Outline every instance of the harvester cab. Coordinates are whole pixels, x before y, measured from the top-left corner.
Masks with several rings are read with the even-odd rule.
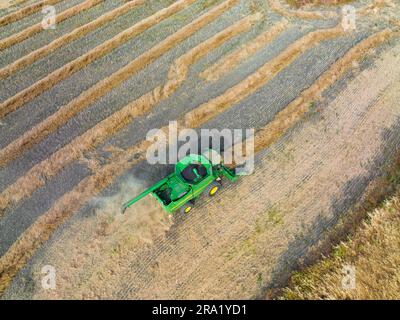
[[[185,157],[176,164],[174,172],[153,186],[143,192],[135,198],[124,204],[122,208],[122,214],[128,208],[143,198],[150,194],[157,199],[157,200],[168,213],[172,213],[179,210],[184,213],[189,213],[192,209],[196,199],[204,192],[213,197],[221,187],[221,178],[224,176],[231,181],[235,181],[238,178],[234,171],[224,165],[219,154],[213,150],[209,150],[201,155],[196,154],[192,154]]]

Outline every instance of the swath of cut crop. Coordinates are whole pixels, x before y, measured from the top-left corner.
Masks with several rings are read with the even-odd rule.
[[[49,5],[53,5],[63,0],[44,0],[39,2],[38,2],[31,5],[23,8],[8,15],[0,18],[0,26],[3,26],[22,19],[32,14],[41,10],[43,6]]]
[[[134,1],[130,1],[123,5],[115,9],[84,25],[79,27],[46,45],[13,62],[13,63],[0,69],[0,79],[3,79],[13,74],[19,70],[48,55],[67,44],[84,36],[91,32],[123,15],[131,10],[144,3],[144,0],[138,0]]]
[[[186,114],[185,119],[185,127],[193,127],[199,122],[204,123],[231,106],[241,100],[258,90],[300,56],[304,52],[310,48],[325,40],[343,35],[344,31],[340,26],[335,28],[319,30],[310,33],[293,43],[275,58],[265,64],[254,73],[249,76],[243,81],[227,90],[223,95],[209,101]]]
[[[161,101],[168,98],[179,88],[186,78],[190,66],[223,43],[235,36],[250,29],[255,22],[262,18],[262,14],[254,14],[243,19],[223,30],[207,40],[190,50],[174,62],[170,69],[167,82],[163,85],[157,87],[97,124],[80,136],[45,160],[35,166],[27,173],[10,186],[1,194],[0,207],[0,211],[13,203],[15,204],[32,193],[43,185],[69,163],[82,157],[83,152],[91,149],[124,127],[134,119],[144,114]]]
[[[323,13],[316,11],[293,10],[288,10],[281,4],[279,0],[268,0],[268,2],[271,8],[276,12],[281,15],[285,17],[291,18],[310,19],[310,20],[317,19],[323,19],[327,17],[328,15],[327,13]]]
[[[0,104],[0,119],[12,112],[16,110],[23,105],[54,86],[59,82],[64,80],[94,61],[104,56],[110,52],[146,30],[159,23],[163,20],[182,10],[194,2],[196,0],[180,0],[168,7],[161,10],[149,17],[144,19],[122,32],[76,59],[68,63],[62,67],[54,71],[49,75]]]
[[[292,128],[310,109],[312,102],[320,99],[322,93],[345,74],[353,66],[353,62],[361,60],[371,49],[380,45],[392,36],[396,35],[390,29],[386,29],[373,35],[362,41],[351,49],[316,80],[313,85],[302,92],[299,97],[292,102],[275,116],[273,120],[264,127],[258,130],[255,135],[254,140],[255,154],[270,146],[286,133],[288,129]]]
[[[44,214],[21,235],[8,251],[0,260],[0,294],[7,288],[14,277],[44,242],[48,240],[52,233],[75,212],[79,210],[88,200],[96,196],[108,186],[115,181],[115,179],[126,171],[145,159],[145,155],[147,148],[153,143],[149,141],[143,141],[127,149],[125,153],[118,154],[112,162],[100,168],[95,174],[84,179],[73,190],[66,194],[57,201],[51,209]],[[349,68],[353,61],[361,58],[367,53],[367,49],[378,45],[382,43],[392,35],[391,31],[387,30],[382,33],[367,39],[357,45],[353,50],[359,52],[359,55],[351,54],[349,59],[348,55],[337,62],[334,66],[341,64],[343,69]],[[167,138],[168,136],[168,127],[162,128]],[[337,77],[342,76],[345,70],[341,73],[337,72]],[[323,90],[323,85],[319,90]],[[339,80],[336,77],[334,81]]]
[[[243,61],[254,55],[272,41],[287,28],[288,24],[289,24],[287,20],[285,20],[278,23],[268,30],[249,42],[244,45],[230,54],[223,58],[218,62],[200,73],[200,77],[208,81],[216,81],[229,72],[234,69]]]
[[[3,50],[12,46],[27,39],[32,36],[44,30],[41,22],[38,23],[23,30],[11,36],[4,39],[0,40],[0,50]],[[105,0],[88,0],[64,11],[59,14],[57,14],[56,18],[57,24],[73,16],[91,8],[104,1]]]
[[[186,39],[219,16],[239,1],[237,0],[227,0],[209,11],[175,33],[171,35],[149,50],[138,57],[116,72],[96,84],[66,105],[62,106],[59,110],[39,124],[28,131],[19,138],[0,151],[0,166],[5,164],[14,159],[25,150],[29,148],[60,127],[79,112],[101,97],[144,68],[172,48]],[[176,2],[173,6],[180,4],[183,6],[187,5],[188,1]],[[189,0],[190,3],[195,0]]]

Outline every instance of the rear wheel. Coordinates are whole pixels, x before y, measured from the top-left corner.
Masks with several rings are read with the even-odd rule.
[[[221,184],[219,182],[215,181],[211,183],[207,188],[207,192],[210,197],[214,196],[219,190],[221,188]]]
[[[193,208],[193,203],[189,202],[185,204],[181,207],[180,211],[181,209],[181,213],[186,214],[190,213]]]

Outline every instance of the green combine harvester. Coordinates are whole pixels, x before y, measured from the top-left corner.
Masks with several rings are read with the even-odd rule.
[[[135,198],[124,204],[122,208],[122,213],[137,202],[150,194],[154,196],[168,213],[172,213],[179,210],[183,213],[188,213],[192,210],[195,201],[201,194],[205,192],[210,196],[214,196],[221,187],[221,178],[224,176],[231,181],[236,181],[239,175],[224,165],[219,154],[213,150],[209,150],[205,155],[192,154],[185,157],[176,164],[175,171],[164,179],[145,191]]]

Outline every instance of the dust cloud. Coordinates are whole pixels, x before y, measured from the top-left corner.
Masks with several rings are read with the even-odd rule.
[[[122,204],[136,196],[145,189],[143,183],[132,178],[121,185],[120,189],[115,195],[93,199],[93,204],[95,208],[89,217],[76,219],[69,225],[65,227],[61,235],[49,246],[40,264],[35,266],[36,283],[40,284],[41,268],[48,264],[54,266],[57,272],[57,284],[55,290],[43,290],[38,286],[33,298],[42,299],[69,299],[112,298],[114,292],[124,283],[124,276],[131,271],[131,263],[143,248],[152,244],[156,238],[162,237],[172,224],[172,220],[155,199],[150,196],[143,199],[127,210],[124,215],[120,213]]]

